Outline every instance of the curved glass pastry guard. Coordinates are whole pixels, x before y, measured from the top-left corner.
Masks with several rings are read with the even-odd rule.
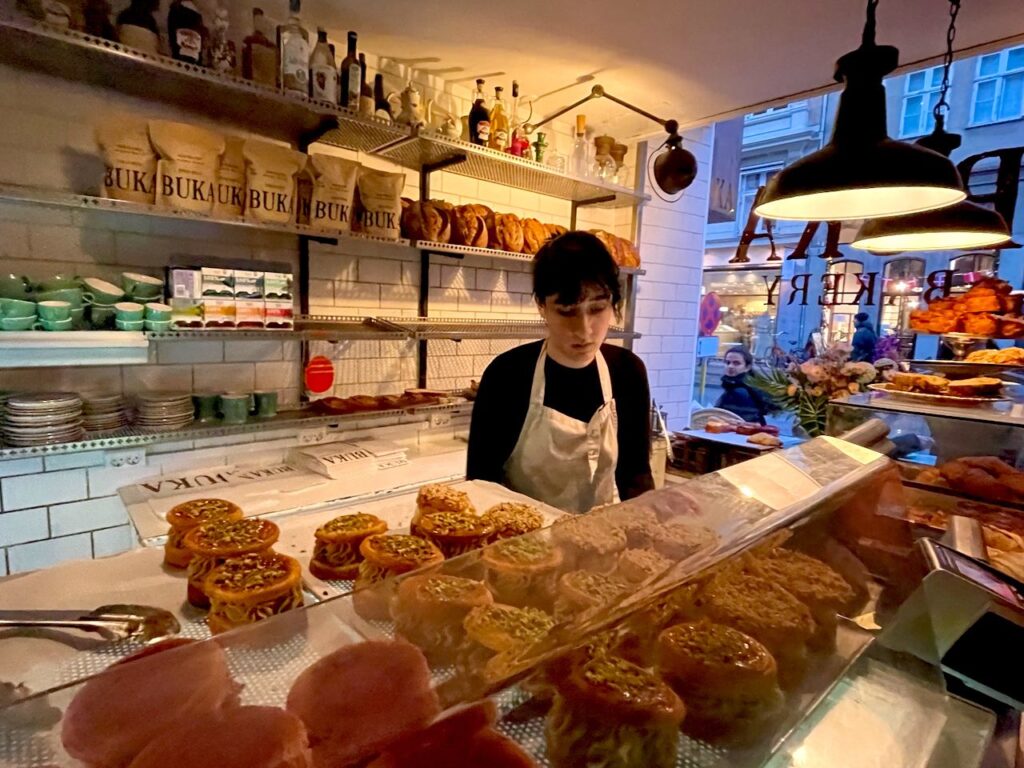
[[[147,665],[146,679],[174,673],[201,645],[214,644],[223,649],[231,675],[241,687],[240,703],[284,706],[293,683],[310,665],[344,647],[370,640],[403,637],[423,644],[441,709],[493,696],[502,716],[530,699],[540,671],[553,669],[596,638],[610,629],[629,642],[633,659],[652,668],[657,633],[675,621],[699,615],[700,591],[712,580],[743,569],[751,558],[782,544],[825,560],[853,586],[858,598],[848,606],[859,613],[878,591],[869,571],[883,574],[902,596],[913,589],[914,571],[894,552],[911,547],[909,538],[879,530],[877,509],[900,482],[888,459],[871,451],[830,438],[818,438],[797,447],[774,452],[670,488],[564,520],[551,527],[459,556],[427,570],[431,576],[451,576],[483,582],[490,594],[469,621],[466,607],[435,609],[430,603],[395,600],[402,581],[423,576],[421,571],[382,581],[362,590],[229,632],[210,640],[165,651],[123,666]],[[96,676],[47,691],[0,711],[0,721],[10,736],[0,741],[0,765],[41,764],[66,760],[59,722],[33,715],[33,710],[63,711],[90,681],[119,673],[116,666]],[[871,636],[860,631],[839,661],[819,665],[833,682]],[[626,549],[647,549],[659,555],[637,557],[649,570],[622,566]],[[383,703],[405,696],[403,680],[394,679]],[[820,698],[823,691],[804,690],[799,680],[786,694]],[[345,674],[322,680],[323,689],[345,685]],[[528,734],[502,722],[500,727],[526,741]],[[865,530],[878,547],[864,550]],[[382,605],[398,622],[379,618]],[[781,737],[778,723],[769,740]],[[685,595],[686,609],[676,604]]]

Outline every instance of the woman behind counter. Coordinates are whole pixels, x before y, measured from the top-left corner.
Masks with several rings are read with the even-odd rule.
[[[654,488],[650,467],[649,387],[645,367],[638,357],[624,348],[604,344],[612,320],[621,316],[622,297],[618,268],[604,245],[590,233],[571,232],[547,242],[534,258],[533,293],[540,313],[548,328],[548,339],[518,347],[496,357],[483,373],[473,412],[469,439],[467,478],[493,481],[567,512],[587,512],[591,507],[631,498]]]
[[[723,393],[715,403],[715,407],[731,411],[748,422],[766,425],[765,414],[767,407],[763,395],[745,380],[752,367],[753,357],[748,350],[739,346],[730,348],[725,354],[724,359],[726,373],[722,378]]]

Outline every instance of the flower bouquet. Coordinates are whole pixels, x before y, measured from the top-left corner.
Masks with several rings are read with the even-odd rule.
[[[878,376],[877,369],[869,362],[850,362],[850,349],[837,345],[821,355],[800,363],[791,363],[786,369],[775,369],[754,373],[748,379],[750,384],[764,392],[773,403],[780,408],[794,413],[799,424],[811,438],[824,434],[827,404],[830,400],[843,399],[860,392]]]

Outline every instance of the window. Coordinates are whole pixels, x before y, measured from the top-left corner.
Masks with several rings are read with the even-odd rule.
[[[978,57],[977,72],[972,99],[970,125],[979,125],[1008,120],[1020,119],[1024,114],[1024,45],[994,53]]]
[[[985,278],[994,276],[996,272],[996,258],[994,254],[978,252],[961,255],[950,260],[949,267],[953,272],[951,291],[955,293],[966,292],[972,284]]]
[[[736,219],[738,231],[742,232],[746,226],[749,213],[753,206],[759,188],[767,184],[770,179],[781,170],[782,164],[774,166],[741,170],[739,182],[739,206]]]
[[[747,114],[744,118],[746,122],[756,121],[763,118],[770,117],[776,117],[787,112],[805,107],[808,100],[799,100],[781,106],[771,107]]]
[[[904,332],[909,326],[909,317],[911,312],[919,307],[925,281],[926,262],[922,259],[908,257],[892,259],[886,263],[883,272],[883,293],[881,305],[881,328],[883,332]]]
[[[860,276],[863,272],[863,263],[855,260],[838,260],[830,263],[827,269],[827,274],[840,276],[835,281],[835,299],[840,303],[835,305],[827,304],[822,309],[822,323],[825,333],[825,340],[829,343],[846,342],[851,340],[854,330],[854,316],[860,309],[855,305],[845,304],[855,298],[862,285]],[[832,291],[828,291],[828,298],[832,300]]]
[[[934,129],[933,109],[939,98],[941,89],[943,68],[940,66],[908,74],[904,80],[905,86],[900,125],[900,137],[925,135]]]

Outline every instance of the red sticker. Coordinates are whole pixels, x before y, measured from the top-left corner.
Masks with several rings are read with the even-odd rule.
[[[312,393],[318,394],[326,392],[333,386],[335,373],[333,363],[325,356],[315,356],[308,361],[304,373],[304,379],[307,390]]]

